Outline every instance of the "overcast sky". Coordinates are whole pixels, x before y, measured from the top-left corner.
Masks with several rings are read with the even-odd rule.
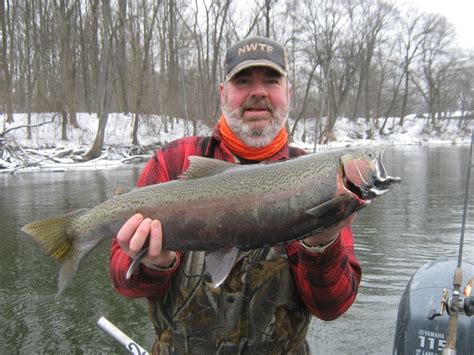
[[[454,24],[458,37],[458,41],[460,46],[465,48],[474,49],[474,0],[407,0],[412,2],[415,7],[423,11],[433,13],[438,13],[446,17],[450,23]]]

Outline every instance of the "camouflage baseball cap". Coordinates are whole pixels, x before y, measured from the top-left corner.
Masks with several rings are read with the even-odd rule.
[[[226,55],[224,64],[225,68],[225,80],[228,81],[236,74],[244,69],[255,66],[260,66],[269,67],[275,70],[284,76],[287,76],[287,57],[285,49],[281,44],[269,38],[258,36],[253,36],[242,40],[236,43],[229,48]]]

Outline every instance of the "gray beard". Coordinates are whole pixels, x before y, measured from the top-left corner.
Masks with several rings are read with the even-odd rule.
[[[272,114],[273,118],[270,125],[263,127],[253,127],[249,124],[243,121],[243,111],[241,107],[233,111],[229,110],[227,102],[222,107],[222,111],[227,123],[231,129],[248,147],[259,148],[269,145],[273,141],[284,125],[288,117],[289,112],[288,108],[279,110],[272,110]]]

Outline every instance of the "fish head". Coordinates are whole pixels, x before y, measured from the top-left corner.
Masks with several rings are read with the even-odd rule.
[[[382,157],[384,150],[382,147],[368,147],[370,148],[356,149],[346,154],[341,157],[342,177],[342,183],[346,191],[355,196],[363,204],[368,203],[375,198],[386,193],[392,188],[394,184],[401,182],[401,177],[393,177],[388,175],[382,161]]]

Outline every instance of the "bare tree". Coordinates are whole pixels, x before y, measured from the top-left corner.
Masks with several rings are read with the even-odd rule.
[[[126,63],[127,59],[126,44],[126,32],[127,10],[127,0],[119,0],[118,23],[118,27],[119,37],[117,47],[117,54],[116,58],[117,62],[118,89],[120,98],[120,103],[119,107],[121,112],[128,113],[129,111],[127,88],[127,80]]]
[[[452,27],[447,21],[445,17],[438,15],[431,15],[426,17],[424,25],[424,31],[425,35],[421,43],[421,53],[419,61],[422,71],[412,79],[426,103],[428,108],[428,112],[433,126],[437,128],[437,119],[442,111],[440,105],[444,89],[445,83],[456,63],[455,58],[451,55],[450,46],[454,39],[454,35]]]
[[[1,88],[2,96],[5,100],[4,104],[7,115],[7,122],[13,122],[13,106],[12,95],[13,87],[12,78],[10,70],[13,57],[13,29],[11,25],[11,22],[13,14],[11,13],[10,2],[7,0],[0,0],[0,17],[2,42],[1,59],[1,67],[2,77],[0,81],[2,83]],[[10,56],[9,58],[7,49],[10,45]]]
[[[265,35],[266,37],[270,37],[271,35],[270,31],[271,25],[271,14],[272,4],[272,0],[265,0]]]
[[[143,31],[143,38],[144,46],[140,53],[136,53],[136,57],[141,58],[141,66],[138,75],[138,79],[135,86],[138,88],[136,98],[135,96],[134,115],[132,134],[132,144],[139,145],[138,134],[140,115],[143,109],[142,104],[147,84],[147,80],[146,76],[149,72],[151,51],[151,46],[155,24],[157,17],[159,8],[161,4],[161,1],[157,1],[153,6],[152,16],[150,25],[144,26]],[[143,9],[146,10],[147,8],[144,3]]]
[[[474,54],[471,54],[471,58],[466,58],[460,65],[458,70],[456,70],[454,80],[450,81],[454,86],[451,91],[457,93],[456,97],[453,101],[455,102],[455,109],[460,109],[461,115],[465,117],[469,115],[474,116],[474,97],[473,93],[474,83]],[[461,129],[462,127],[467,128],[467,119],[460,119],[458,127]]]
[[[383,39],[383,29],[389,25],[389,21],[393,10],[392,6],[384,2],[375,0],[360,0],[355,8],[348,8],[353,26],[352,32],[360,36],[358,43],[363,44],[360,55],[359,66],[358,83],[356,93],[355,104],[353,110],[352,117],[356,119],[358,110],[359,102],[362,95],[364,98],[364,107],[363,116],[368,120],[372,115],[373,109],[370,98],[370,85],[373,81],[371,77],[371,68],[375,51]]]
[[[76,103],[75,84],[75,58],[73,55],[73,48],[75,48],[75,42],[73,33],[74,29],[72,25],[72,18],[76,12],[76,3],[70,3],[66,0],[54,0],[55,12],[59,20],[59,34],[60,38],[59,49],[59,84],[61,88],[59,93],[58,108],[62,111],[63,120],[62,139],[67,141],[67,132],[68,114],[69,116],[69,122],[73,127],[78,128]]]
[[[24,71],[26,76],[26,101],[27,123],[27,138],[30,139],[32,138],[31,125],[32,124],[31,117],[32,113],[33,87],[33,73],[32,52],[31,47],[32,49],[31,29],[32,23],[34,27],[34,21],[32,21],[34,14],[32,7],[34,5],[27,1],[25,3],[25,19],[26,17],[25,26],[25,47],[26,53],[25,64],[26,66]]]
[[[310,97],[311,88],[313,84],[313,81],[315,74],[317,67],[318,69],[319,63],[315,62],[312,67],[307,80],[306,87],[304,93],[304,97],[301,105],[299,114],[296,117],[293,124],[290,135],[293,140],[296,129],[296,128],[300,120],[303,118],[309,103]]]
[[[230,0],[226,0],[221,2],[213,2],[209,5],[203,1],[202,3],[204,24],[201,24],[200,20],[199,5],[194,10],[193,23],[191,24],[184,22],[185,26],[192,36],[196,50],[196,65],[195,69],[198,82],[199,83],[197,95],[199,104],[198,116],[208,123],[214,123],[217,116],[219,102],[216,87],[220,74],[218,70],[220,66],[223,42],[225,38],[225,25],[229,14]],[[203,25],[204,30],[200,29]]]
[[[111,87],[112,62],[113,52],[112,39],[113,41],[112,28],[111,8],[109,0],[103,0],[102,5],[102,18],[103,28],[101,38],[101,61],[100,78],[98,84],[98,89],[97,94],[100,98],[97,114],[99,122],[95,139],[93,145],[84,157],[84,160],[90,160],[100,157],[104,143],[105,135],[105,131],[110,111],[111,103],[111,96],[112,92]],[[98,13],[93,14],[98,17]]]
[[[379,118],[383,119],[383,123],[377,127],[380,135],[384,135],[389,116],[395,116],[395,111],[400,103],[401,99],[400,92],[400,88],[403,80],[403,76],[399,67],[398,62],[395,61],[395,54],[396,42],[390,43],[390,48],[380,48],[377,54],[377,66],[379,75],[378,80],[379,80],[377,92],[375,118],[378,120]]]
[[[399,18],[400,28],[399,42],[401,58],[400,65],[402,69],[402,77],[404,81],[403,89],[402,102],[400,113],[400,119],[399,124],[403,126],[405,117],[407,112],[407,107],[410,94],[410,86],[412,71],[412,65],[419,54],[421,50],[421,45],[425,35],[425,31],[422,25],[422,20],[425,14],[421,14],[411,7]]]
[[[327,119],[320,137],[320,144],[336,138],[333,131],[336,120],[347,100],[348,96],[356,78],[356,74],[363,48],[363,44],[350,29],[351,20],[348,15],[352,10],[351,3],[340,0],[324,0],[315,5],[311,0],[305,4],[306,8],[309,40],[308,59],[311,63],[319,63],[319,89],[326,101]]]

